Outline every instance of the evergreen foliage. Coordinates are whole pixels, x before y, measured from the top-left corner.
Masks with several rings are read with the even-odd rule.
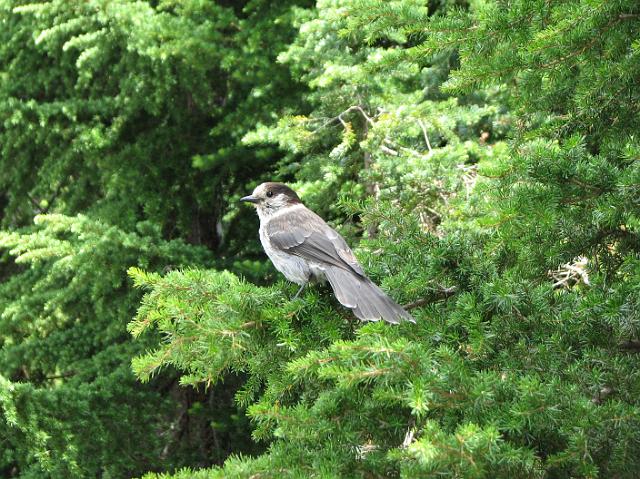
[[[230,378],[226,389],[202,391],[180,388],[172,371],[151,385],[140,385],[130,371],[130,360],[158,338],[133,343],[125,328],[140,298],[126,278],[126,269],[135,265],[157,273],[187,266],[210,266],[237,262],[244,271],[261,273],[252,258],[234,256],[234,250],[258,250],[226,239],[243,236],[244,222],[223,223],[228,201],[252,179],[269,170],[274,148],[247,148],[238,140],[260,119],[272,119],[286,104],[298,101],[299,86],[291,80],[288,70],[272,60],[293,36],[290,7],[297,3],[256,1],[242,3],[187,1],[92,1],[88,2],[0,0],[0,211],[3,257],[0,267],[0,340],[2,385],[0,475],[12,477],[128,477],[150,470],[167,470],[184,465],[204,466],[220,462],[232,451],[252,451],[245,418],[231,400],[237,384]]]
[[[308,86],[310,111],[305,114],[298,110],[282,118],[274,127],[261,126],[244,137],[247,143],[277,142],[290,156],[281,166],[282,175],[294,172],[307,201],[319,206],[325,215],[342,215],[335,201],[346,194],[350,200],[372,197],[379,201],[391,200],[405,209],[421,216],[425,228],[434,230],[448,207],[448,201],[457,194],[468,193],[479,159],[495,154],[494,147],[481,148],[476,138],[492,144],[504,137],[510,121],[501,106],[499,91],[477,91],[459,97],[443,94],[440,89],[456,59],[450,50],[416,62],[404,57],[403,53],[410,44],[408,37],[398,28],[388,29],[373,39],[366,30],[349,31],[353,8],[368,8],[355,1],[318,1],[315,11],[300,11],[298,18],[300,32],[293,44],[277,58],[290,67],[293,75],[303,80]],[[396,2],[413,12],[424,14],[428,10],[419,2]],[[392,61],[393,69],[382,67]]]
[[[133,263],[150,270],[201,264],[211,257],[205,249],[197,249],[178,240],[167,242],[161,239],[158,228],[147,227],[138,233],[129,233],[83,216],[46,215],[36,217],[36,229],[29,233],[1,233],[0,244],[15,257],[14,272],[0,287],[2,346],[0,357],[2,385],[2,422],[3,438],[1,470],[10,476],[17,465],[22,477],[85,477],[89,476],[120,477],[144,471],[160,458],[163,447],[175,447],[170,437],[163,437],[164,422],[174,414],[175,405],[160,390],[137,386],[128,364],[132,356],[141,352],[146,345],[128,341],[126,328],[127,316],[133,312],[140,296],[127,287],[126,268]]]
[[[142,477],[164,479],[247,477],[535,477],[634,478],[640,466],[640,265],[638,229],[640,50],[640,7],[632,0],[509,1],[325,0],[310,2],[93,1],[32,3],[0,0],[0,173],[3,259],[0,265],[0,473],[10,477]],[[367,274],[416,317],[417,324],[358,323],[323,286],[308,287],[301,296],[264,261],[252,212],[231,203],[265,178],[285,180],[300,192],[302,199],[348,237]]]
[[[56,211],[68,214],[89,213],[131,231],[139,220],[150,220],[162,226],[166,237],[183,237],[216,250],[223,239],[219,231],[228,198],[250,178],[269,168],[272,150],[251,151],[238,141],[258,120],[270,120],[282,106],[298,97],[287,70],[271,61],[292,33],[289,18],[290,2],[251,2],[236,11],[224,2],[178,1],[120,1],[71,3],[64,0],[41,2],[3,0],[0,4],[3,26],[0,32],[0,57],[3,65],[0,80],[0,131],[4,225],[28,225],[34,213]],[[276,93],[286,87],[292,94],[284,98]],[[267,43],[273,50],[261,49]]]
[[[637,146],[634,140],[638,17],[629,1],[589,6],[570,1],[556,7],[547,3],[511,2],[506,10],[501,3],[479,2],[468,9],[430,15],[416,3],[368,2],[319,2],[317,17],[302,25],[298,42],[313,52],[308,58],[296,43],[281,60],[302,59],[319,117],[342,124],[342,143],[317,139],[312,117],[293,117],[263,134],[317,165],[317,148],[331,159],[323,178],[351,187],[340,175],[326,176],[346,152],[366,158],[370,131],[378,126],[374,108],[388,105],[372,96],[358,97],[359,66],[370,76],[372,90],[400,99],[391,85],[411,62],[436,61],[444,48],[455,48],[461,65],[443,87],[452,94],[475,94],[473,88],[498,86],[517,119],[514,139],[507,152],[501,147],[475,145],[480,178],[469,202],[450,204],[436,239],[413,215],[386,202],[367,202],[364,224],[375,225],[379,237],[359,252],[366,258],[369,248],[385,253],[375,258],[394,294],[407,299],[430,295],[418,285],[456,286],[458,294],[444,302],[434,302],[416,313],[417,326],[394,328],[379,324],[365,325],[326,346],[318,332],[310,350],[297,346],[286,363],[275,356],[263,390],[248,410],[255,423],[254,437],[271,442],[268,454],[252,459],[235,458],[205,477],[352,477],[384,476],[515,477],[635,477],[640,455],[637,358],[627,348],[637,342],[636,286],[638,240],[635,228]],[[262,332],[247,331],[240,348],[276,354]],[[244,325],[275,305],[261,306],[251,314],[227,301],[227,293],[215,295],[222,304],[244,313]],[[288,322],[304,335],[324,309],[303,311],[305,323]],[[380,187],[394,201],[399,196],[387,171]],[[354,97],[372,100],[348,111],[360,132],[344,119]],[[375,67],[366,52],[376,48],[388,51]],[[167,320],[176,318],[154,301],[153,313]],[[321,45],[337,46],[345,41],[343,58],[338,47],[323,59]],[[147,297],[172,289],[169,276]],[[393,123],[404,135],[420,133],[401,121]],[[616,111],[615,119],[601,107],[603,97]],[[325,43],[318,39],[323,27],[334,31]],[[414,43],[401,51],[388,43],[407,41]],[[161,355],[177,343],[171,339],[156,352]],[[368,41],[361,52],[347,42]],[[356,171],[371,181],[366,163]],[[306,308],[315,307],[315,300],[306,296]],[[301,179],[313,178],[302,166]],[[383,152],[371,164],[384,163]],[[408,155],[391,163],[402,166]],[[438,180],[427,168],[427,179]],[[388,84],[376,85],[376,75]]]

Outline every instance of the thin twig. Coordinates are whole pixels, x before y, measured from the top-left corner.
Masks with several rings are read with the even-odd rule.
[[[70,371],[56,375],[46,376],[45,379],[48,380],[52,380],[66,378],[74,376],[77,374],[76,371]]]
[[[29,200],[35,208],[38,214],[47,214],[50,209],[60,193],[62,188],[62,184],[59,184],[56,189],[53,193],[50,199],[46,200],[46,207],[44,208],[41,207],[39,202],[32,196],[28,193],[25,194]]]
[[[344,115],[353,111],[359,111],[362,115],[366,122],[373,126],[374,122],[373,120],[365,111],[360,105],[353,105],[348,108],[336,116],[328,120],[323,124],[311,132],[315,133],[339,120],[343,127],[346,127],[346,123],[343,118]]]
[[[427,297],[421,298],[408,304],[403,306],[404,310],[409,310],[414,309],[418,307],[424,306],[449,297],[455,294],[458,288],[455,286],[450,287],[444,287],[438,290],[436,290],[434,294]]]
[[[427,130],[425,125],[422,119],[418,119],[418,123],[421,128],[423,132],[424,138],[430,155],[431,153],[432,155],[432,149],[428,136]]]
[[[26,193],[26,195],[29,200],[35,208],[38,214],[42,214],[42,208],[41,208],[39,203],[28,193]]]

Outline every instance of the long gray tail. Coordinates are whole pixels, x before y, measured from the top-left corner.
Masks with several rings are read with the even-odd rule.
[[[338,301],[346,307],[352,309],[356,317],[364,321],[378,321],[382,319],[390,323],[397,324],[403,320],[415,322],[414,318],[398,304],[390,298],[376,285],[366,277],[362,277],[338,267],[328,267],[324,271]]]

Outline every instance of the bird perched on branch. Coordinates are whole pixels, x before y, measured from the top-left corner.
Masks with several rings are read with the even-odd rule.
[[[319,216],[304,206],[296,193],[289,187],[280,183],[268,182],[257,186],[251,195],[243,197],[241,201],[252,203],[256,207],[260,222],[259,234],[264,250],[275,266],[288,280],[301,286],[295,296],[296,298],[308,283],[328,280],[338,301],[346,307],[352,309],[356,317],[364,321],[377,321],[381,319],[396,324],[403,320],[415,322],[411,315],[389,297],[367,277],[345,240]]]

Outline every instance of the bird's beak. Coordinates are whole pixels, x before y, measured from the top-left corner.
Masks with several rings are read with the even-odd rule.
[[[256,204],[259,200],[255,197],[250,195],[248,196],[243,197],[239,200],[242,202],[248,202]]]

